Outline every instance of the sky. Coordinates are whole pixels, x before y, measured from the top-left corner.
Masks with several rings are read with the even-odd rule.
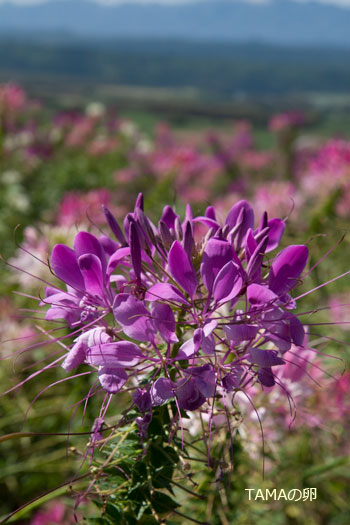
[[[124,3],[136,3],[139,1],[143,3],[157,3],[161,4],[178,3],[190,2],[192,0],[91,0],[101,4],[110,5]],[[5,3],[10,3],[22,5],[26,5],[42,3],[46,2],[51,0],[0,0],[0,4]],[[350,7],[350,0],[311,0],[319,3],[327,4],[336,5],[344,7]],[[269,2],[271,0],[242,0],[247,2],[261,4]],[[294,0],[300,2],[311,1],[309,0]]]

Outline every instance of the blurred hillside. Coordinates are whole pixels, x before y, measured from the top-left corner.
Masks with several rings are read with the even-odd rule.
[[[2,37],[0,41],[0,73],[4,80],[21,76],[56,76],[122,85],[165,88],[190,88],[204,96],[229,100],[235,97],[273,95],[291,95],[321,93],[347,93],[350,89],[350,50],[321,47],[306,48],[268,45],[201,42],[148,39],[144,40],[124,39],[95,42],[65,38],[47,38],[42,36],[33,38]]]
[[[160,4],[156,1],[144,2],[138,1],[106,5],[89,0],[55,0],[34,5],[21,5],[6,2],[0,4],[0,32],[5,33],[20,33],[57,32],[92,38],[151,37],[240,42],[257,41],[293,45],[327,45],[350,46],[350,10],[336,5],[326,5],[315,1],[305,2],[286,0],[273,0],[263,3],[227,0],[190,0],[186,2],[173,2]]]

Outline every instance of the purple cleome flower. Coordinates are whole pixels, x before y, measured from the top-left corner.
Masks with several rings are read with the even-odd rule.
[[[61,366],[68,372],[86,364],[95,370],[101,387],[110,395],[126,389],[133,390],[133,401],[148,420],[153,407],[174,399],[178,409],[194,410],[256,382],[269,388],[275,384],[274,367],[284,365],[283,355],[292,345],[303,346],[304,329],[298,318],[291,313],[297,303],[289,294],[298,284],[308,259],[308,248],[302,245],[288,246],[271,259],[266,255],[278,246],[284,232],[285,222],[278,218],[268,219],[266,212],[255,229],[254,211],[247,201],[241,201],[234,205],[223,224],[218,221],[213,207],[208,207],[204,216],[194,217],[189,205],[183,222],[171,207],[166,206],[157,227],[144,214],[142,196],[138,196],[134,212],[126,215],[123,231],[108,209],[104,209],[107,221],[117,242],[103,242],[88,232],[81,232],[76,236],[73,249],[61,244],[54,247],[51,257],[51,267],[56,276],[67,285],[65,291],[48,287],[42,304],[49,304],[46,320],[64,320],[77,335]],[[205,236],[199,239],[198,225],[207,229]],[[114,251],[104,249],[113,245]]]

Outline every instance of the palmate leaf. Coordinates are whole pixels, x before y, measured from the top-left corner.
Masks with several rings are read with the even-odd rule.
[[[104,476],[100,477],[98,481],[99,490],[102,490],[105,496],[103,503],[97,503],[103,513],[101,521],[95,521],[90,523],[117,523],[121,525],[152,525],[158,522],[153,515],[166,515],[180,505],[161,489],[166,490],[173,494],[172,481],[176,467],[180,460],[178,454],[172,445],[168,444],[165,429],[169,421],[169,415],[167,406],[160,406],[153,411],[153,418],[147,430],[148,436],[144,439],[142,448],[139,434],[136,426],[128,425],[124,427],[127,433],[127,437],[122,433],[116,435],[95,457],[99,459],[94,464],[97,468],[102,466]]]

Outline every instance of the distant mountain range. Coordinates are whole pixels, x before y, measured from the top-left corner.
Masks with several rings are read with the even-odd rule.
[[[93,39],[128,38],[169,38],[234,42],[246,42],[251,41],[285,45],[312,46],[335,46],[350,47],[350,9],[313,2],[300,2],[289,0],[273,0],[268,4],[248,3],[238,0],[212,0],[192,1],[176,4],[161,4],[140,2],[111,5],[98,4],[88,0],[52,0],[54,1],[36,5],[21,5],[9,3],[0,3],[0,35],[25,36],[55,35],[62,38],[89,38]]]

